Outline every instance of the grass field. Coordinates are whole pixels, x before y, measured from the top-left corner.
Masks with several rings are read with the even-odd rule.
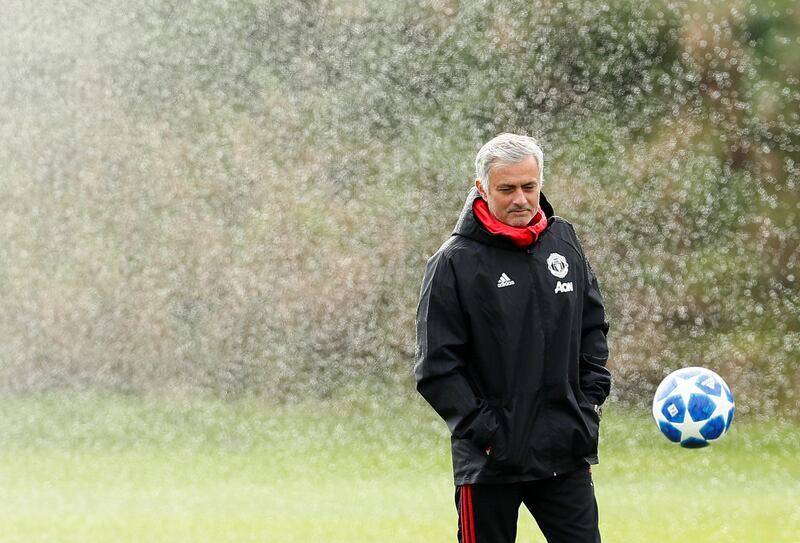
[[[385,396],[358,401],[335,401],[278,406],[257,398],[229,401],[152,397],[54,395],[28,398],[5,398],[0,404],[0,542],[351,542],[453,542],[455,522],[448,443],[443,425],[419,399]],[[622,411],[608,405],[602,433],[601,464],[594,469],[604,542],[797,542],[800,535],[800,425],[786,422],[769,424],[738,420],[725,440],[705,450],[681,450],[661,438],[647,414]],[[531,518],[521,510],[519,542],[544,541]]]

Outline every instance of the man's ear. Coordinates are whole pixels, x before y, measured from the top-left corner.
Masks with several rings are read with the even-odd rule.
[[[477,190],[478,190],[480,195],[484,200],[488,200],[488,195],[484,189],[480,180],[481,179],[476,179],[475,182],[475,186]]]

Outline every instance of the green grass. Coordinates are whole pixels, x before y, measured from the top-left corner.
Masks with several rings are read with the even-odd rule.
[[[0,407],[0,542],[245,542],[384,542],[454,541],[455,519],[448,442],[443,425],[421,400],[382,395],[363,401],[310,402],[282,407],[260,399],[225,401],[180,398],[75,396],[55,395],[31,398],[4,398]],[[648,415],[618,410],[608,407],[602,434],[601,464],[593,469],[601,515],[604,542],[754,541],[795,542],[800,531],[800,428],[796,423],[737,421],[724,441],[704,450],[682,450],[661,438]],[[521,510],[519,541],[543,541],[531,518]]]

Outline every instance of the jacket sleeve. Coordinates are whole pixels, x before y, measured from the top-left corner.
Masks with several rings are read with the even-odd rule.
[[[445,422],[454,438],[470,440],[482,450],[488,446],[498,427],[497,418],[488,403],[479,396],[467,370],[469,343],[468,319],[464,313],[458,295],[456,278],[451,261],[440,252],[433,256],[428,262],[422,285],[416,320],[417,333],[415,373],[417,389]]]
[[[605,308],[596,277],[587,259],[586,261],[587,279],[583,312],[580,354],[580,375],[581,389],[588,400],[597,405],[601,405],[609,394],[611,385],[611,375],[606,366],[608,358],[607,334],[609,329],[609,325],[606,319]]]

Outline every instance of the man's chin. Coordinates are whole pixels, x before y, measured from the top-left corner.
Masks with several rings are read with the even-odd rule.
[[[506,219],[506,224],[515,227],[524,227],[528,225],[532,218],[530,214],[526,213],[525,214],[517,213],[509,214]]]

